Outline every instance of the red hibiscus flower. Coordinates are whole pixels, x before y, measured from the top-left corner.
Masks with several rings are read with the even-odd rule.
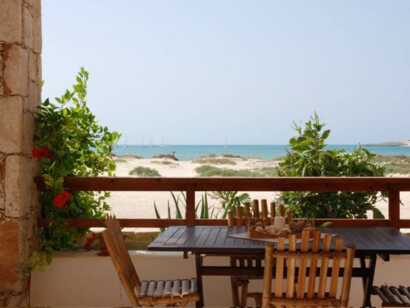
[[[54,204],[56,208],[61,208],[59,209],[66,208],[68,203],[71,198],[71,193],[65,191],[56,195],[53,200],[53,204]]]
[[[32,157],[38,159],[46,158],[51,159],[52,157],[52,156],[48,147],[42,147],[38,148],[36,147],[32,149]]]

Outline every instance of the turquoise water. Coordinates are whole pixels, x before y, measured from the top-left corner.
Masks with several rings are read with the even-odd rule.
[[[264,159],[271,159],[286,155],[287,150],[287,145],[169,145],[159,146],[137,145],[119,145],[114,148],[114,153],[119,156],[126,155],[137,155],[146,158],[152,157],[153,155],[174,153],[181,160],[190,160],[195,159],[201,156],[213,154],[230,154],[248,157],[254,157]],[[383,155],[401,155],[410,156],[410,147],[392,146],[364,146],[372,152]],[[351,152],[358,145],[329,145],[328,148],[333,149],[343,149]]]

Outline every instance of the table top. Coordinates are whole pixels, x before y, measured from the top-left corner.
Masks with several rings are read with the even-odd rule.
[[[265,243],[260,241],[241,239],[230,237],[231,234],[245,231],[246,227],[208,226],[171,226],[163,232],[148,246],[148,250],[157,251],[178,251],[198,253],[227,255],[244,254],[264,254]],[[348,245],[354,244],[358,255],[375,254],[410,254],[410,237],[402,235],[399,230],[388,227],[359,227],[355,228],[349,227],[341,227],[339,228],[323,228],[322,232],[337,234],[343,237]]]

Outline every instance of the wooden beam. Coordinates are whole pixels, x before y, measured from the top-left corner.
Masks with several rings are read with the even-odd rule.
[[[392,177],[287,177],[253,178],[229,177],[173,178],[162,177],[148,178],[122,177],[66,177],[64,183],[66,189],[73,191],[189,191],[292,191],[332,192],[339,191],[359,192],[376,191],[387,191],[391,190],[404,191],[410,191],[410,177],[402,177],[398,178]],[[44,182],[40,177],[35,180],[40,190],[46,189]]]
[[[162,228],[177,225],[188,225],[187,220],[183,219],[119,219],[120,224],[122,227],[149,228]],[[332,223],[331,227],[365,227],[386,226],[390,226],[389,220],[381,219],[368,220],[366,219],[316,219],[315,221],[319,227],[323,222],[330,222]],[[105,227],[105,221],[97,219],[67,219],[66,221],[67,225],[86,228],[91,227]],[[195,219],[192,225],[201,226],[216,226],[227,225],[227,220],[221,219]],[[46,226],[50,221],[43,219],[39,219],[39,226]],[[407,222],[410,227],[410,220]]]
[[[410,219],[401,219],[399,225],[400,228],[410,228]]]
[[[400,227],[400,191],[396,190],[391,190],[388,192],[389,202],[388,201],[389,209],[389,220],[391,224],[392,227],[399,229]]]
[[[185,193],[187,194],[186,199],[186,217],[187,225],[189,226],[193,226],[195,223],[196,214],[195,207],[195,191],[191,190],[189,190]]]

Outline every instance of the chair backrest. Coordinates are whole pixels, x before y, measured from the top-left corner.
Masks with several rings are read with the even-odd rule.
[[[117,219],[111,215],[106,218],[106,229],[103,233],[104,241],[118,275],[130,301],[133,306],[139,306],[137,296],[141,284],[132,262],[125,244],[120,225]]]
[[[304,230],[301,239],[297,240],[296,235],[290,235],[287,239],[283,238],[279,239],[276,248],[271,244],[267,245],[265,251],[265,264],[263,294],[263,307],[268,307],[272,304],[279,304],[286,307],[304,307],[316,305],[320,306],[324,305],[342,307],[347,306],[349,297],[354,253],[354,249],[345,246],[342,238],[315,230]],[[343,268],[343,277],[339,279],[339,270]],[[272,278],[272,268],[275,268],[275,276]],[[274,286],[271,285],[274,277]],[[331,276],[327,277],[330,270]],[[342,280],[340,286],[338,280]]]
[[[233,207],[228,213],[227,218],[228,226],[239,226],[252,224],[259,221],[266,225],[271,224],[276,214],[276,206],[275,202],[270,202],[270,211],[268,208],[268,203],[266,199],[262,199],[261,201],[254,199],[251,204],[250,202],[247,202],[242,205],[237,207]]]

